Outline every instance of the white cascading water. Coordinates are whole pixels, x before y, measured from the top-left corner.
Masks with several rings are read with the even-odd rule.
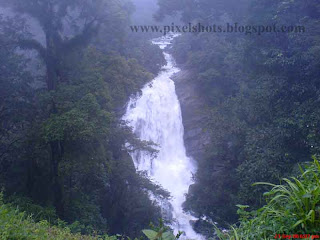
[[[184,131],[180,104],[175,91],[175,85],[171,77],[176,73],[180,71],[176,66],[173,58],[169,53],[163,52],[168,65],[163,67],[159,75],[142,89],[142,95],[137,98],[132,98],[128,104],[127,112],[123,118],[133,129],[136,135],[142,140],[155,142],[159,147],[159,152],[156,158],[153,159],[149,154],[142,152],[138,152],[131,154],[138,171],[147,171],[151,178],[165,189],[170,192],[172,199],[170,199],[172,216],[175,221],[172,226],[176,233],[180,231],[186,232],[182,239],[202,239],[202,237],[195,233],[190,223],[191,220],[195,220],[191,215],[183,211],[182,205],[185,200],[185,195],[188,191],[189,186],[192,184],[192,174],[196,169],[190,158],[187,157],[183,139]],[[160,49],[165,49],[172,41],[175,36],[171,35],[153,40],[153,44],[159,45]]]

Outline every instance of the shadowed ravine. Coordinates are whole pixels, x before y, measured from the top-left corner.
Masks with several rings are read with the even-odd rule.
[[[192,183],[192,174],[196,169],[191,159],[187,157],[183,139],[184,131],[182,120],[181,109],[179,101],[175,91],[175,85],[172,79],[172,75],[180,71],[175,65],[173,57],[169,54],[165,52],[165,48],[172,43],[174,36],[168,36],[153,40],[153,43],[159,46],[163,50],[167,65],[163,67],[159,75],[142,89],[142,95],[137,98],[132,98],[128,105],[127,111],[123,119],[127,121],[137,135],[141,140],[152,141],[159,145],[159,152],[156,159],[152,159],[149,154],[141,152],[136,152],[132,154],[136,167],[140,171],[147,171],[153,180],[158,183],[171,193],[172,199],[170,199],[172,215],[175,220],[172,228],[176,231],[183,231],[187,234],[182,238],[189,239],[201,239],[201,236],[195,233],[190,223],[194,218],[183,211],[182,206],[189,187]],[[162,206],[164,211],[168,211],[168,207]]]

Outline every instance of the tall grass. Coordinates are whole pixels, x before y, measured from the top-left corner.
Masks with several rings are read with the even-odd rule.
[[[257,183],[254,185],[269,185],[272,189],[264,195],[268,203],[257,211],[246,212],[247,206],[239,205],[238,213],[240,216],[238,227],[232,226],[230,231],[225,233],[217,229],[217,234],[220,240],[236,240],[269,239],[274,239],[276,234],[319,234],[320,228],[320,163],[314,156],[314,162],[307,164],[303,167],[300,167],[301,175],[296,178],[294,177],[290,179],[284,178],[282,184],[278,185],[267,183]]]

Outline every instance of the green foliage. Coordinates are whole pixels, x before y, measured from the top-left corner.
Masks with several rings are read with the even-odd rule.
[[[142,231],[146,237],[150,240],[172,240],[179,239],[183,232],[180,232],[175,236],[171,230],[168,227],[164,226],[163,222],[164,221],[160,220],[160,226],[156,228],[157,227],[151,226],[153,229],[154,230],[148,229],[146,229]]]
[[[149,238],[147,239],[154,240],[172,240],[176,239],[174,235],[173,236],[172,232],[158,232],[151,230],[143,230],[143,233]]]
[[[44,125],[44,137],[47,142],[56,141],[68,140],[73,141],[79,140],[84,141],[88,141],[94,137],[100,134],[108,134],[108,126],[110,123],[111,114],[104,110],[102,110],[93,94],[88,93],[88,94],[81,98],[78,102],[74,103],[74,107],[67,111],[59,115],[55,114],[51,116]]]
[[[217,229],[220,239],[269,239],[274,238],[275,233],[280,234],[306,234],[318,234],[320,226],[320,183],[319,179],[320,175],[320,162],[314,157],[314,163],[304,164],[304,169],[301,168],[301,175],[297,178],[283,179],[283,184],[278,185],[267,183],[257,183],[254,185],[266,185],[273,188],[264,194],[267,202],[263,207],[256,211],[247,212],[245,209],[249,206],[244,206],[238,205],[240,218],[240,222],[238,227],[232,225],[232,229],[226,234]]]
[[[29,198],[21,196],[11,195],[7,200],[7,201],[10,205],[11,206],[16,207],[20,212],[24,212],[26,215],[31,216],[33,220],[37,222],[40,221],[45,220],[49,222],[51,224],[56,224],[58,220],[58,218],[55,210],[52,206],[46,207],[41,206],[36,204]]]
[[[83,227],[79,222],[74,222],[73,224],[69,225],[65,222],[58,219],[54,220],[55,224],[49,222],[38,215],[39,216],[33,216],[21,211],[21,205],[15,206],[21,203],[23,208],[32,213],[35,209],[39,211],[39,214],[43,214],[43,207],[33,204],[30,200],[14,197],[15,201],[11,204],[5,204],[3,200],[3,194],[1,191],[0,196],[0,238],[3,240],[37,240],[41,239],[50,240],[101,240],[131,240],[131,238],[117,234],[115,236],[99,235],[94,232],[91,236],[87,235],[81,235],[80,233]],[[182,233],[180,233],[175,237],[171,231],[168,228],[164,227],[162,220],[160,220],[160,227],[158,228],[153,227],[154,230],[143,230],[143,232],[149,239],[170,240],[178,239]],[[158,237],[153,238],[154,234]],[[34,220],[42,218],[42,220]]]
[[[131,58],[137,59],[140,65],[141,65],[148,71],[154,74],[158,74],[158,73],[163,65],[164,66],[166,62],[165,61],[164,56],[161,49],[157,46],[152,44],[150,41],[146,42],[145,41],[145,36],[140,34],[130,33],[132,34],[129,34],[127,42],[125,44],[125,54]]]
[[[4,240],[37,240],[42,239],[51,240],[95,240],[116,240],[116,237],[100,236],[86,236],[78,234],[72,234],[68,227],[57,227],[50,224],[47,221],[43,220],[39,222],[36,222],[30,217],[9,205],[3,203],[3,196],[1,192],[0,197],[0,238]]]

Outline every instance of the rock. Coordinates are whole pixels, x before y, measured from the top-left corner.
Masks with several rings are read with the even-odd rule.
[[[181,106],[184,129],[185,129],[184,138],[187,153],[188,157],[190,157],[197,161],[204,157],[205,151],[207,145],[210,141],[210,136],[208,132],[206,132],[205,127],[208,120],[205,112],[206,106],[205,102],[201,95],[197,85],[194,81],[191,81],[194,76],[190,70],[186,70],[184,69],[173,77],[176,86],[176,90]]]

